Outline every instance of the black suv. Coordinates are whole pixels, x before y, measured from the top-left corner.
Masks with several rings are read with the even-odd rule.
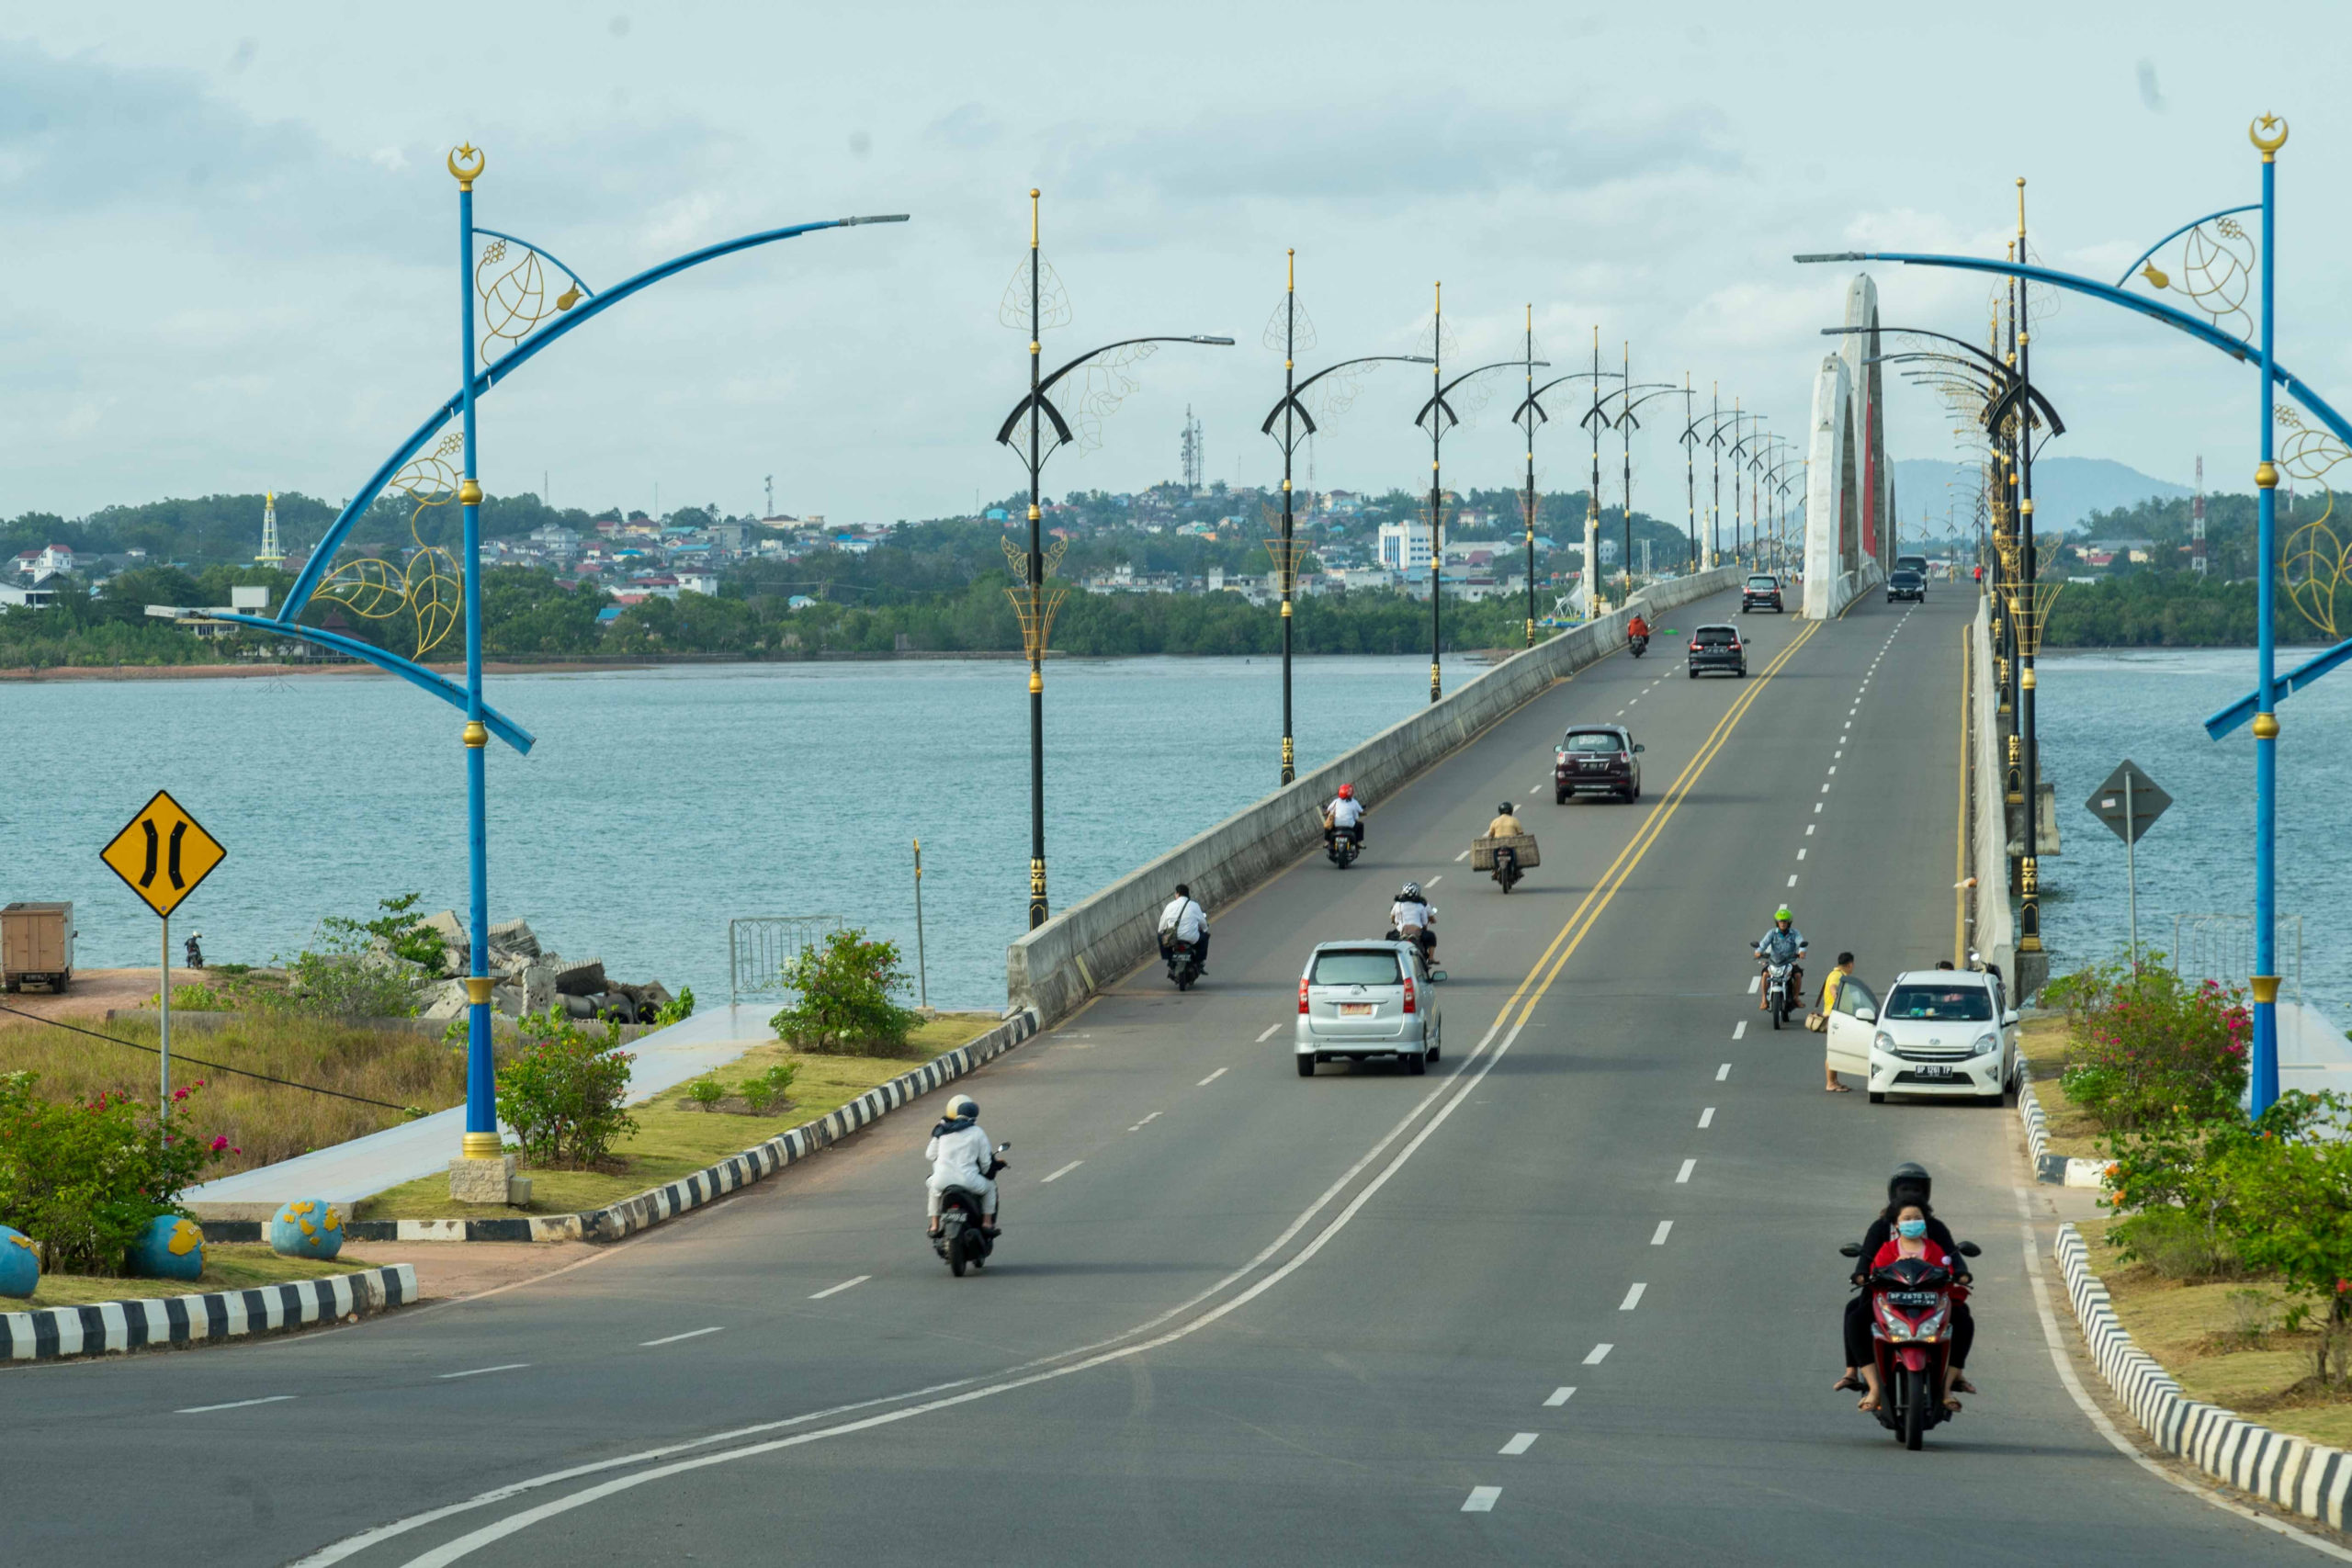
[[[1752,574],[1747,579],[1743,588],[1741,613],[1754,608],[1770,607],[1777,613],[1784,613],[1781,588],[1776,577],[1768,573]]]
[[[1747,672],[1745,645],[1737,629],[1730,625],[1709,625],[1694,628],[1689,647],[1689,675],[1693,678],[1706,671],[1727,671],[1744,678]]]
[[[1631,740],[1629,729],[1619,725],[1589,725],[1568,728],[1555,754],[1555,803],[1566,803],[1579,789],[1611,794],[1629,803],[1638,798],[1641,792],[1641,764],[1634,758],[1644,748]]]
[[[1890,574],[1886,581],[1885,589],[1887,603],[1902,600],[1923,604],[1925,599],[1925,580],[1919,572],[1908,570],[1897,570]]]

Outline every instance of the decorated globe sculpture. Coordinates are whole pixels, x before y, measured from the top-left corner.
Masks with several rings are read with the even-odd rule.
[[[198,1223],[181,1216],[166,1214],[156,1217],[128,1251],[129,1272],[137,1277],[194,1281],[199,1279],[204,1269],[203,1233]]]
[[[331,1259],[337,1256],[345,1239],[342,1216],[336,1207],[322,1199],[291,1201],[280,1209],[271,1223],[269,1239],[274,1251],[282,1256],[316,1260]]]
[[[35,1292],[40,1274],[39,1257],[31,1240],[14,1229],[0,1224],[0,1296],[28,1298]]]

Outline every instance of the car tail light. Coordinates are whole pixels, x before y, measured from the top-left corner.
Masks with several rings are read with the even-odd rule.
[[[1416,989],[1412,979],[1408,975],[1404,977],[1403,986],[1403,1011],[1407,1014],[1416,1013]]]
[[[1701,650],[1701,644],[1695,641],[1690,645],[1690,651],[1695,653]]]
[[[1300,1014],[1306,1014],[1309,1012],[1308,991],[1308,980],[1303,976],[1299,986],[1298,1003],[1298,1010]]]
[[[1617,755],[1616,760],[1621,763],[1626,763],[1630,761],[1630,753],[1623,751],[1620,751]]]

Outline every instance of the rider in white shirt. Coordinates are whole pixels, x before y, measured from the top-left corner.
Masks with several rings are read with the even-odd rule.
[[[1336,832],[1342,830],[1351,832],[1360,852],[1363,842],[1363,818],[1366,808],[1355,797],[1352,784],[1343,784],[1339,786],[1335,798],[1323,808],[1327,850],[1333,845]]]
[[[1204,975],[1209,939],[1208,925],[1204,908],[1192,898],[1189,885],[1179,884],[1175,890],[1175,897],[1162,910],[1158,922],[1158,931],[1162,960],[1168,956],[1171,937],[1193,944],[1201,971]]]
[[[929,1235],[935,1238],[941,1234],[943,1195],[951,1189],[960,1189],[980,1197],[984,1214],[983,1232],[990,1236],[998,1233],[998,1192],[995,1181],[986,1173],[994,1157],[991,1141],[977,1122],[978,1105],[969,1096],[958,1095],[949,1103],[946,1118],[935,1125],[924,1156],[933,1162],[933,1171],[927,1182]]]
[[[1425,955],[1434,951],[1436,939],[1434,926],[1435,908],[1426,898],[1419,884],[1408,882],[1403,886],[1390,911],[1391,924],[1401,939],[1418,941]]]

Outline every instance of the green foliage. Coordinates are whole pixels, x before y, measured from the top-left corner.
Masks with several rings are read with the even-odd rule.
[[[797,1071],[796,1064],[786,1062],[773,1065],[763,1073],[746,1079],[739,1090],[753,1114],[764,1115],[778,1101],[786,1097]]]
[[[613,1144],[637,1129],[637,1122],[624,1110],[633,1054],[621,1050],[618,1026],[607,1023],[600,1035],[591,1034],[558,1007],[520,1020],[523,1048],[497,1072],[496,1114],[514,1130],[526,1157],[536,1166],[588,1169],[607,1157]]]
[[[413,892],[379,900],[379,916],[363,920],[329,915],[321,921],[322,930],[345,945],[342,950],[356,951],[367,946],[370,938],[384,941],[395,956],[418,964],[437,976],[445,968],[447,958],[447,943],[440,931],[413,919],[411,914],[421,900],[421,894]]]
[[[114,1275],[122,1272],[125,1250],[157,1215],[176,1213],[180,1192],[230,1149],[228,1139],[167,1130],[153,1107],[123,1095],[102,1093],[86,1104],[43,1100],[37,1092],[37,1074],[18,1072],[0,1076],[0,1220],[42,1244],[46,1267],[55,1271]],[[171,1127],[183,1129],[202,1080],[175,1091]]]
[[[903,1051],[917,1015],[892,1000],[892,992],[903,990],[908,979],[896,943],[868,940],[864,929],[851,928],[832,932],[823,943],[805,949],[785,966],[784,979],[798,999],[774,1015],[770,1022],[779,1038],[798,1049],[817,1054],[880,1055]]]
[[[172,1006],[175,1010],[201,1011],[229,1011],[239,1010],[238,993],[226,989],[217,989],[202,984],[175,986],[172,991]],[[159,997],[150,996],[151,1004],[157,1002]]]
[[[2070,1040],[2062,1082],[2069,1099],[2111,1130],[2152,1127],[2184,1119],[2192,1122],[2234,1117],[2246,1083],[2251,1020],[2242,994],[2210,981],[2191,985],[2153,953],[2136,965],[2114,964],[2088,967],[2046,987],[2045,996],[2066,1009]]]
[[[684,1021],[694,1013],[695,1000],[690,986],[686,986],[670,1001],[658,1008],[652,1021],[658,1027],[664,1027]]]
[[[688,1088],[687,1098],[705,1111],[714,1109],[726,1095],[725,1089],[714,1076],[707,1074],[693,1082]]]

